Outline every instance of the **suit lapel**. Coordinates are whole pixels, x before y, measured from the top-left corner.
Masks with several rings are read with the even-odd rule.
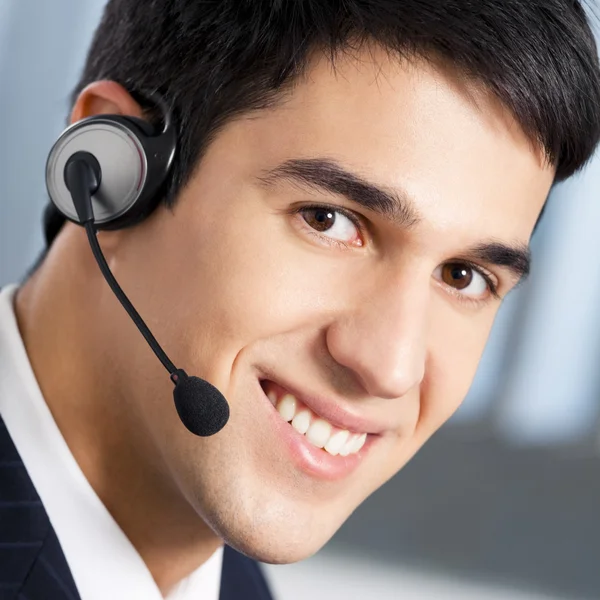
[[[30,600],[80,600],[77,590],[59,542],[45,510],[12,441],[4,423],[0,417],[0,600],[23,598]]]
[[[223,560],[223,566],[221,582],[221,588],[219,600],[273,600],[264,577],[257,563],[227,546],[225,546]]]

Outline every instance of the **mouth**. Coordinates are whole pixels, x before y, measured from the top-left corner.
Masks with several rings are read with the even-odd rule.
[[[273,421],[276,430],[286,444],[295,463],[303,471],[320,479],[337,480],[347,476],[356,469],[379,435],[375,433],[369,433],[366,426],[361,431],[362,420],[342,412],[330,403],[326,409],[319,401],[296,394],[272,380],[263,379],[259,382],[266,399],[272,407]]]
[[[289,391],[274,382],[267,380],[262,380],[261,386],[266,395],[283,420],[288,423],[300,435],[304,436],[308,443],[317,448],[322,449],[332,456],[339,455],[343,457],[353,454],[357,454],[365,444],[367,437],[367,432],[354,432],[335,425],[317,414],[302,401]]]

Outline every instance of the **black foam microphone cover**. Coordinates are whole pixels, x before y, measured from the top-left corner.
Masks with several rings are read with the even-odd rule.
[[[228,402],[218,389],[208,382],[195,376],[188,376],[183,369],[178,369],[170,377],[175,384],[174,393],[175,406],[181,420],[188,430],[196,435],[204,437],[213,435],[221,430],[228,421],[230,412]]]

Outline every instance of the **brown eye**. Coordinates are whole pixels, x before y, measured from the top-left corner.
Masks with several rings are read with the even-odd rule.
[[[322,232],[326,231],[334,226],[336,219],[335,212],[328,209],[320,208],[312,208],[310,209],[306,209],[302,214],[304,219],[308,225],[317,231]]]
[[[473,280],[473,269],[461,263],[447,263],[442,267],[441,276],[443,282],[458,290],[462,290],[468,287]]]
[[[347,245],[358,246],[362,246],[362,241],[360,238],[360,229],[353,219],[342,211],[333,209],[326,206],[309,206],[298,211],[301,215],[305,223],[313,230],[320,233],[324,237]]]
[[[490,293],[494,294],[495,288],[493,283],[484,272],[463,262],[452,262],[438,266],[434,273],[434,277],[439,281],[453,289],[455,293],[472,299],[487,297]]]

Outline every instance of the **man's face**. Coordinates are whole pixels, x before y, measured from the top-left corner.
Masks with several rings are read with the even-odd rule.
[[[196,512],[230,544],[266,562],[293,562],[318,551],[362,501],[398,471],[455,410],[466,396],[500,302],[519,279],[512,269],[493,262],[517,262],[518,254],[501,254],[498,244],[525,248],[553,180],[553,172],[510,116],[486,95],[459,82],[458,77],[426,63],[401,64],[372,49],[355,59],[339,58],[334,72],[326,59],[317,59],[281,105],[229,123],[216,137],[172,212],[160,207],[145,224],[123,233],[114,272],[177,366],[212,381],[230,402],[231,420],[221,432],[210,438],[196,438],[182,426],[173,407],[170,381],[116,302],[114,318],[123,322],[116,352],[130,374],[129,400],[170,479]],[[487,257],[476,256],[474,247],[496,243]]]

